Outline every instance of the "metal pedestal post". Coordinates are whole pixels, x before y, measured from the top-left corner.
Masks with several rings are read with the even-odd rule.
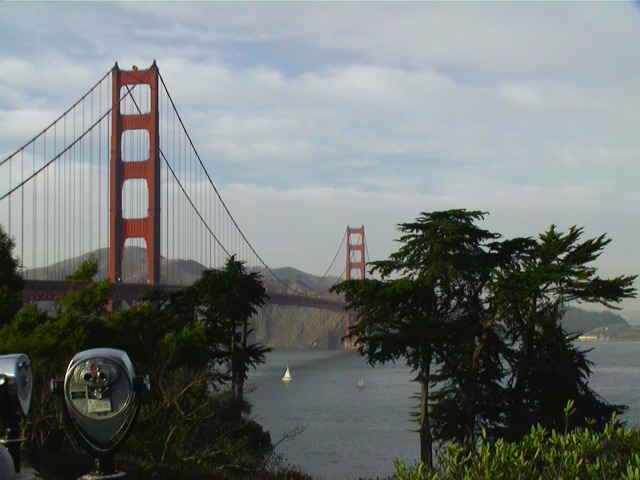
[[[21,437],[21,432],[20,427],[14,427],[5,429],[5,437],[0,439],[0,443],[7,449],[13,460],[16,474],[21,472],[21,449],[22,443],[27,439]]]

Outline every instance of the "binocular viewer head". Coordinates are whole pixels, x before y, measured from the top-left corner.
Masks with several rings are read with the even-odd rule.
[[[127,419],[131,410],[134,406],[134,393],[138,387],[135,373],[131,362],[127,354],[121,350],[101,348],[81,352],[75,355],[70,362],[65,375],[62,394],[70,416],[81,432],[97,444],[107,444],[115,438]]]
[[[2,397],[0,416],[3,426],[16,425],[26,419],[30,407],[32,390],[32,381],[31,362],[27,356],[23,354],[0,355],[0,394]]]
[[[96,459],[97,471],[109,477],[115,475],[114,455],[130,433],[140,411],[144,392],[149,390],[149,378],[136,375],[132,364],[125,351],[108,348],[99,348],[79,352],[73,357],[68,365],[63,381],[52,380],[51,385],[52,392],[57,396],[66,430],[86,451]]]
[[[26,440],[22,436],[21,423],[26,420],[30,407],[32,391],[32,376],[30,359],[24,354],[0,355],[0,424],[1,428],[0,433],[0,478],[12,478],[16,472],[20,472],[21,468],[20,451],[22,442]]]
[[[51,389],[58,401],[67,432],[96,460],[97,470],[93,478],[124,479],[124,474],[115,471],[114,454],[129,435],[140,411],[144,393],[149,390],[149,378],[136,375],[131,361],[125,351],[108,348],[99,348],[79,352],[70,360],[63,381],[51,380]],[[25,439],[21,438],[21,424],[26,418],[31,404],[32,386],[31,360],[24,354],[0,355],[0,436],[4,433],[6,438],[0,438],[0,443],[7,448],[0,448],[0,465],[11,471],[20,472],[20,445]]]

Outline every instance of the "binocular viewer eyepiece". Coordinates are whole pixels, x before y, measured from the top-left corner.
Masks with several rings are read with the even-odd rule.
[[[129,435],[139,414],[145,392],[150,391],[149,378],[136,375],[131,361],[125,351],[109,348],[97,348],[77,353],[69,363],[63,380],[51,380],[51,390],[56,396],[67,433],[95,459],[95,471],[81,478],[81,480],[108,480],[124,479],[125,473],[115,471],[115,454]],[[31,360],[24,354],[0,355],[0,445],[7,448],[0,448],[0,479],[10,478],[20,471],[20,446],[25,439],[21,438],[21,425],[26,419],[31,405],[32,385]]]
[[[125,351],[108,348],[97,348],[77,353],[70,362],[65,373],[64,381],[52,380],[51,389],[58,399],[65,427],[70,436],[95,459],[96,470],[82,479],[124,478],[124,473],[115,471],[114,455],[131,432],[140,410],[144,393],[150,389],[148,377],[136,376],[132,363]]]
[[[21,437],[21,423],[26,420],[30,408],[32,391],[32,376],[30,359],[24,354],[0,355],[0,425],[2,429],[0,444],[4,446],[11,457],[6,459],[3,452],[2,464],[6,470],[12,470],[18,474],[21,470],[20,448],[25,439]]]
[[[26,419],[30,407],[32,388],[31,360],[23,354],[0,355],[0,386],[3,398],[1,416],[3,425],[14,423],[17,424]]]

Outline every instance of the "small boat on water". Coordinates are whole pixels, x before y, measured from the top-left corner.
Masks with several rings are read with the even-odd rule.
[[[357,383],[358,390],[359,389],[364,389],[365,387],[364,379],[361,375]]]
[[[290,371],[288,365],[282,379],[282,381],[285,382],[290,382],[292,377],[291,376]]]

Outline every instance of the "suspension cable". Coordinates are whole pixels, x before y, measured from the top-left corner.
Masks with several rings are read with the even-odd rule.
[[[342,241],[330,265],[322,276],[311,288],[313,289],[321,283],[327,276],[330,270],[333,266],[337,258],[340,253],[345,242],[346,236],[346,232],[342,239]]]
[[[39,174],[46,169],[63,155],[65,154],[79,142],[106,117],[112,112],[116,105],[122,102],[126,97],[126,95],[120,99],[118,103],[112,105],[110,109],[108,110],[84,132],[62,151],[25,179],[24,179],[16,186],[0,197],[0,202],[22,187]],[[3,161],[3,163],[15,155],[15,153]],[[29,145],[29,141],[23,148]],[[66,136],[66,126],[65,128],[65,138]],[[50,125],[45,131],[52,126]]]
[[[230,212],[224,201],[221,197],[202,161],[202,160],[191,138],[171,96],[167,88],[162,75],[158,72],[159,77],[169,100],[191,146],[211,186],[214,190],[221,204],[239,233],[249,247],[251,251],[262,264],[265,269],[274,276],[275,279],[287,288],[297,292],[298,293],[304,293],[291,288],[288,284],[278,277],[255,250],[251,244],[247,239]]]
[[[53,122],[51,124],[13,153],[0,162],[0,166],[1,166],[12,158],[41,136],[46,133],[46,131],[68,114],[72,110],[82,102],[112,73],[115,68],[115,66],[105,74],[91,89],[74,104],[62,114]]]
[[[158,148],[159,153],[162,157],[169,170],[189,203],[196,214],[219,245],[227,255],[231,255],[217,237],[208,225],[191,199],[175,172],[161,148]],[[131,93],[131,90],[127,84],[126,86],[128,93],[140,115],[142,111],[140,107]],[[178,117],[179,117],[178,113],[172,101],[173,108]],[[183,124],[183,130],[188,138],[188,134]],[[163,82],[164,89],[168,96],[168,93]]]
[[[266,270],[281,284],[290,291],[300,294],[304,294],[304,292],[292,287],[278,276],[266,263],[256,251],[246,237],[228,208],[221,196],[207,170],[189,134],[160,72],[158,70],[158,75],[167,96],[194,153],[209,183],[214,191],[226,213],[245,243]],[[170,169],[173,175],[194,210],[212,236],[225,252],[228,255],[230,255],[214,234],[186,193],[176,176],[174,170]],[[342,242],[329,268],[318,282],[314,286],[316,286],[324,279],[334,263],[346,238],[344,236]],[[167,165],[169,164],[161,151]]]
[[[126,84],[127,94],[123,96],[115,103],[102,115],[85,130],[85,101],[96,89],[100,88],[100,106],[99,110],[102,110],[102,84],[109,75],[117,68],[117,64],[107,72],[91,89],[47,127],[27,142],[20,148],[0,162],[0,166],[11,160],[21,152],[24,156],[24,150],[31,144],[35,146],[35,142],[44,135],[45,141],[45,161],[36,171],[35,157],[35,149],[33,154],[33,172],[25,178],[25,174],[24,169],[21,173],[22,177],[20,183],[1,196],[0,201],[8,197],[10,202],[11,195],[21,188],[24,196],[24,187],[41,173],[57,161],[62,159],[62,164],[60,168],[64,169],[66,164],[70,165],[74,163],[69,155],[70,151],[89,134],[90,143],[88,147],[91,153],[94,151],[94,130],[105,118],[111,114],[115,108],[128,98],[132,101],[141,114],[141,110],[133,95],[132,89]],[[235,241],[240,249],[240,237],[244,242],[245,248],[247,248],[246,255],[248,259],[249,252],[253,254],[257,260],[261,263],[265,270],[270,273],[273,277],[277,281],[290,291],[300,294],[305,293],[292,287],[278,276],[266,263],[248,240],[226,205],[207,170],[191,138],[162,77],[158,70],[158,77],[159,77],[163,88],[189,144],[192,152],[201,168],[200,176],[203,172],[210,186],[217,197],[219,202],[227,216],[235,228],[235,234],[229,232],[230,240],[236,237]],[[231,256],[230,253],[213,231],[187,192],[187,190],[178,177],[175,170],[170,163],[162,149],[158,148],[159,152],[172,175],[193,210],[201,221],[201,223],[222,250],[227,256]],[[74,138],[76,131],[76,120],[75,109],[82,103],[81,119],[83,132],[68,145],[64,147],[67,135],[67,130],[66,126],[67,116],[70,112],[74,112],[73,122]],[[53,129],[54,138],[53,151],[55,155],[51,160],[46,161],[46,136],[50,129]],[[56,154],[57,146],[57,135],[58,123],[63,119],[65,123],[64,129],[63,150]],[[310,288],[314,288],[326,278],[329,272],[334,265],[339,254],[344,244],[346,237],[343,237],[340,245],[330,265],[327,270],[317,282]],[[54,190],[58,192],[57,197],[57,202],[63,201],[66,206],[68,195],[74,193],[65,188],[66,192],[62,191],[59,181],[55,181]],[[100,166],[99,171],[101,176],[102,154],[101,156],[102,135],[102,129],[99,127],[98,138],[98,149],[100,152]],[[85,177],[84,170],[78,173],[74,171],[69,173],[73,176],[79,175],[82,184],[84,184]],[[90,108],[91,114],[93,120],[94,100],[92,95]],[[66,241],[62,241],[63,244],[75,251],[75,246]],[[58,231],[53,233],[54,236],[62,234],[65,235],[64,229],[57,228]],[[84,205],[75,205],[71,208],[76,208],[80,210],[80,213],[84,212]],[[216,213],[216,203],[214,203],[213,216],[215,221]],[[189,163],[194,162],[193,155],[189,155],[188,159]],[[98,236],[102,238],[101,231],[101,224],[98,227]],[[79,247],[82,248],[85,239],[81,237]],[[34,184],[34,198],[37,194],[37,185]],[[194,252],[199,250],[196,242],[193,246]],[[44,183],[45,193],[48,191],[48,183]],[[88,234],[90,244],[92,237],[91,230]],[[45,261],[48,257],[48,252],[44,251]],[[80,218],[80,224],[82,227],[84,219]],[[69,204],[75,203],[69,197]],[[62,211],[66,212],[68,207],[63,207]],[[78,188],[85,190],[84,185],[82,185]],[[204,215],[207,215],[206,202]],[[24,210],[24,199],[21,206]],[[21,221],[23,230],[25,223]],[[84,143],[81,145],[84,153]],[[24,250],[24,245],[21,245],[21,249]],[[222,221],[222,215],[218,218]],[[143,148],[139,144],[138,148]],[[58,245],[62,242],[57,241]],[[167,116],[169,110],[167,107]],[[8,214],[11,215],[11,209]],[[56,165],[60,165],[59,161]],[[60,211],[57,207],[56,210]],[[205,247],[201,246],[200,249]]]

